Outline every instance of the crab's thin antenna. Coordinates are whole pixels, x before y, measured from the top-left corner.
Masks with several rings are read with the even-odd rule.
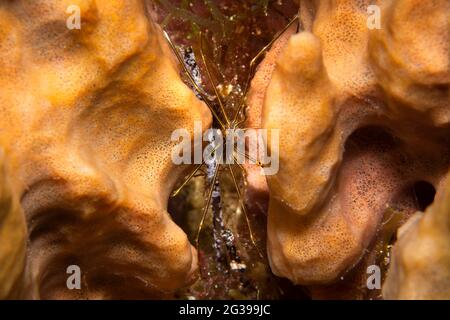
[[[171,197],[174,197],[178,195],[180,191],[184,188],[184,186],[188,184],[190,181],[196,174],[204,164],[204,160],[201,164],[197,164],[195,168],[186,178],[182,184],[171,193]]]
[[[274,36],[270,42],[257,53],[251,61],[249,67],[249,71],[246,83],[245,84],[244,90],[240,100],[239,106],[234,116],[233,123],[236,123],[238,117],[244,106],[244,100],[252,78],[255,70],[256,64],[260,58],[262,56],[270,49],[274,42],[278,40],[284,32],[292,26],[294,22],[298,21],[299,17],[298,15],[295,15],[293,19],[280,31]]]
[[[256,164],[258,166],[263,167],[262,162],[252,157],[246,153],[243,153],[236,148],[234,150],[235,154],[236,153],[243,156],[250,162],[252,162],[252,164]],[[236,157],[235,158],[236,160]]]
[[[223,115],[226,123],[228,127],[230,124],[230,122],[227,115],[225,111],[224,105],[221,98],[214,81],[209,68],[208,63],[203,50],[204,36],[203,32],[200,32],[200,54],[203,62],[210,82],[214,89],[215,94],[219,103],[220,108]]]
[[[218,175],[219,169],[219,165],[217,165],[215,169],[213,178],[211,182],[210,188],[208,192],[207,202],[204,208],[203,209],[202,217],[198,227],[195,243],[197,248],[199,247],[199,238],[203,227],[207,212],[208,212],[211,201],[215,183]]]
[[[238,196],[240,205],[244,213],[252,244],[253,244],[257,251],[259,256],[263,259],[264,259],[263,255],[256,243],[253,232],[248,213],[247,212],[238,184],[231,165],[228,165],[229,170],[231,174],[234,185]]]
[[[225,126],[224,124],[212,106],[204,90],[199,86],[186,66],[183,59],[175,45],[166,31],[163,31],[164,36],[169,44],[177,59],[181,65],[184,71],[192,85],[198,93],[199,93],[203,100],[206,104],[211,112],[213,116],[217,121],[223,130],[225,130]]]

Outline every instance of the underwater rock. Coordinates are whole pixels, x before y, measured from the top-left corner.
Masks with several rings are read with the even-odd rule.
[[[175,166],[170,158],[175,142],[170,140],[172,131],[177,128],[185,128],[193,132],[194,121],[202,121],[204,129],[212,123],[209,111],[180,79],[173,55],[160,30],[151,20],[144,0],[86,1],[42,1],[1,1],[0,6],[0,66],[3,72],[0,80],[0,144],[6,148],[10,161],[10,175],[17,187],[15,197],[20,199],[28,227],[27,270],[33,289],[27,291],[27,298],[136,298],[167,297],[175,290],[190,283],[197,274],[197,254],[184,233],[171,219],[166,210],[169,195],[177,179],[184,175],[188,166]],[[67,269],[71,265],[79,266],[81,273],[81,290],[69,290],[66,285]],[[68,28],[67,21],[73,14],[69,7],[80,8],[81,28]],[[7,221],[1,224],[1,233],[10,233],[15,226]],[[9,266],[1,264],[0,277],[8,271]],[[3,291],[12,285],[2,283]]]

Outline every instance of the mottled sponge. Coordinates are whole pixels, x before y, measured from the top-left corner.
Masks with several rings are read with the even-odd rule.
[[[414,187],[421,181],[434,186],[439,193],[450,164],[449,45],[449,2],[444,0],[430,1],[381,1],[377,3],[381,9],[381,29],[368,29],[369,7],[374,1],[343,0],[314,2],[300,1],[301,32],[291,36],[282,50],[275,44],[276,58],[270,53],[255,77],[249,96],[249,114],[259,119],[253,121],[268,129],[280,129],[280,170],[276,175],[267,177],[270,196],[268,224],[268,253],[273,273],[304,285],[326,285],[339,282],[376,247],[375,239],[380,235],[383,218],[389,210],[402,212],[404,221],[423,206]]]
[[[194,280],[197,266],[197,254],[184,233],[171,219],[166,209],[169,195],[177,179],[184,175],[186,167],[172,164],[171,155],[175,142],[170,140],[173,129],[184,128],[193,133],[194,121],[203,121],[204,129],[212,123],[209,112],[180,78],[173,54],[162,36],[162,32],[151,20],[144,0],[23,1],[1,1],[0,6],[0,132],[0,143],[5,147],[11,161],[11,174],[18,186],[16,191],[26,216],[28,231],[27,271],[33,290],[28,290],[31,298],[144,298],[165,296]],[[66,285],[68,265],[79,265],[82,274],[81,290],[69,290]],[[67,28],[67,20],[73,13],[74,4],[81,10],[81,29]],[[8,232],[8,225],[2,225],[2,232]]]

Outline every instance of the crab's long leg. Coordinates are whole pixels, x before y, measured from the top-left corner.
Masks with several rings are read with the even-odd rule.
[[[220,125],[222,130],[225,130],[225,125],[217,114],[210,102],[204,90],[199,86],[186,66],[183,59],[180,54],[178,50],[167,33],[166,31],[163,31],[164,36],[169,44],[177,59],[181,65],[185,74],[186,74],[188,78],[192,85],[198,93],[199,93],[203,100],[206,104],[211,112],[214,118],[219,124]]]
[[[240,205],[244,213],[246,220],[247,226],[249,231],[250,237],[252,243],[256,249],[260,257],[263,259],[263,255],[256,243],[256,241],[254,237],[253,232],[248,214],[242,197],[239,189],[238,184],[233,171],[231,165],[228,165],[229,170],[231,174],[234,185],[239,199]]]
[[[249,161],[256,165],[261,167],[263,166],[261,162],[261,161],[258,160],[252,157],[246,153],[242,153],[242,152],[235,148],[234,152],[238,153],[238,154],[243,156]]]
[[[293,25],[299,18],[297,14],[282,30],[278,32],[266,46],[261,49],[251,61],[249,67],[249,71],[247,79],[242,96],[241,97],[238,109],[234,116],[233,122],[236,122],[239,114],[242,110],[244,106],[244,100],[249,86],[255,70],[256,65],[261,56],[263,56],[280,37],[283,33]]]
[[[197,164],[194,170],[190,173],[182,184],[171,193],[171,197],[174,197],[178,195],[180,191],[184,188],[184,186],[188,184],[190,180],[191,180],[204,164],[204,160],[201,164]]]
[[[210,71],[207,60],[204,54],[203,48],[203,44],[204,36],[202,32],[200,34],[200,54],[206,70],[209,80],[211,83],[214,89],[215,94],[219,103],[220,108],[225,120],[227,127],[230,125],[230,122],[227,115],[225,111],[224,105],[218,91],[217,92],[217,88]]]
[[[245,172],[245,170],[243,166],[241,166],[243,165],[239,163],[238,160],[234,154],[233,153],[233,158],[236,165],[238,165],[243,172]]]
[[[182,189],[196,174],[205,163],[205,160],[203,160],[201,164],[197,164],[194,170],[188,175],[183,183],[176,189],[171,193],[171,197],[175,197]],[[209,155],[210,155],[216,151],[220,146],[221,145],[218,145],[210,151]]]
[[[177,59],[183,68],[184,73],[185,72],[189,79],[191,83],[194,87],[196,90],[201,96],[206,98],[207,96],[206,92],[199,86],[188,69],[187,68],[178,50],[175,45],[172,41],[170,37],[165,30],[163,33],[172,50],[176,56]],[[205,100],[209,101],[208,99]]]
[[[213,178],[211,182],[210,188],[208,192],[207,202],[204,208],[203,207],[202,217],[198,227],[196,238],[195,241],[197,249],[198,248],[199,242],[200,233],[201,233],[203,227],[207,212],[208,212],[211,201],[212,195],[214,188],[215,183],[217,178],[219,169],[219,165],[217,165],[215,169]]]

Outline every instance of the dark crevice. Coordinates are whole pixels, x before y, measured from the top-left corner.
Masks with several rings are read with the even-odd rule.
[[[421,211],[425,211],[428,206],[433,203],[436,192],[436,191],[433,185],[425,181],[418,181],[414,184],[413,189],[414,193],[418,206]]]

